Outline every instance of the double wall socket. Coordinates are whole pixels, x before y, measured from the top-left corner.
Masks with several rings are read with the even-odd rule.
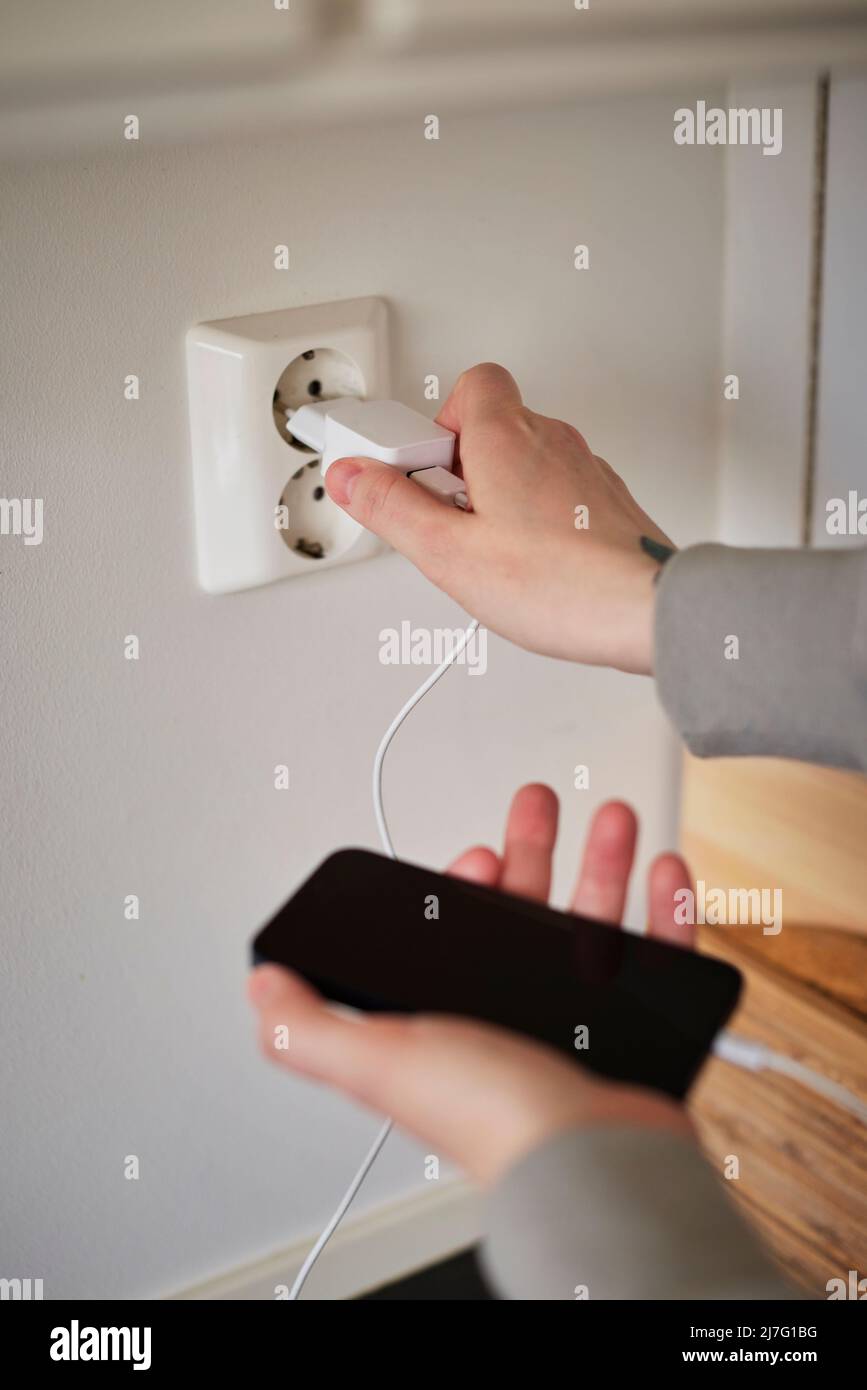
[[[383,549],[380,543],[331,502],[324,490],[318,457],[291,437],[291,413],[305,403],[339,397],[389,397],[389,364],[386,302],[371,297],[215,321],[199,325],[187,333],[187,360],[199,581],[209,593],[226,593],[366,558]]]

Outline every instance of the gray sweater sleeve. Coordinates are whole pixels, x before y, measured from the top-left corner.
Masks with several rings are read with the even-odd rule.
[[[658,583],[655,629],[655,667],[658,693],[668,714],[691,751],[701,756],[742,755],[778,756],[867,771],[867,548],[828,550],[749,550],[704,544],[675,554],[663,567]]]
[[[686,1138],[659,1130],[613,1126],[566,1131],[517,1162],[487,1198],[486,1236],[481,1253],[483,1267],[494,1288],[508,1300],[590,1300],[789,1299],[799,1297],[786,1286],[735,1209],[697,1147]]]

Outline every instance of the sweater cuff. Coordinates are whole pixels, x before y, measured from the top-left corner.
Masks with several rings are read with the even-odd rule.
[[[666,563],[659,576],[655,623],[655,667],[657,687],[664,708],[691,751],[701,756],[750,755],[778,756],[867,770],[867,636],[867,550],[744,550],[709,543],[679,552]]]
[[[589,1128],[561,1133],[519,1161],[488,1196],[481,1261],[488,1278],[507,1300],[616,1299],[620,1300],[787,1299],[799,1297],[781,1281],[750,1230],[745,1226],[694,1142],[663,1130],[619,1126]]]

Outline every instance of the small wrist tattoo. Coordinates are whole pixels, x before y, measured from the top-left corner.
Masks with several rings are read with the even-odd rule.
[[[675,548],[661,543],[650,537],[644,535],[640,536],[640,545],[642,550],[654,559],[659,562],[660,568],[675,552]],[[658,580],[660,569],[654,577],[654,581]]]

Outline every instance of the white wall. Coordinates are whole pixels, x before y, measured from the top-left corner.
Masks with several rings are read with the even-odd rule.
[[[809,373],[812,349],[813,275],[816,205],[817,82],[806,79],[782,84],[736,85],[727,94],[727,107],[781,109],[782,149],[768,158],[756,146],[728,146],[723,154],[726,172],[722,375],[738,375],[740,396],[735,400],[720,399],[721,444],[719,486],[719,527],[721,540],[734,545],[796,546],[802,543],[804,528],[804,481],[808,455]]]
[[[833,499],[848,500],[850,490],[856,490],[859,500],[867,496],[867,278],[864,273],[864,249],[867,238],[867,158],[864,135],[867,124],[867,75],[856,78],[835,78],[830,85],[821,332],[818,370],[819,396],[811,535],[812,543],[819,546],[864,544],[858,535],[828,535],[828,502]]]
[[[159,1296],[311,1232],[329,1213],[378,1122],[334,1097],[272,1072],[257,1055],[243,992],[248,937],[317,860],[339,844],[375,844],[368,788],[371,757],[382,729],[419,674],[378,664],[378,630],[401,621],[454,625],[457,611],[395,556],[217,600],[195,590],[183,333],[199,320],[371,293],[386,295],[394,309],[396,390],[420,406],[422,376],[436,371],[445,385],[472,361],[496,357],[513,369],[533,407],[573,419],[680,543],[710,532],[717,409],[722,163],[714,151],[674,146],[671,113],[689,95],[446,119],[438,145],[422,140],[420,119],[157,151],[125,144],[117,154],[1,171],[6,278],[2,495],[45,498],[45,540],[40,548],[2,537],[3,709],[0,734],[3,822],[1,1275],[44,1277],[46,1296]],[[468,842],[497,839],[509,793],[523,779],[549,779],[564,798],[565,820],[557,883],[562,900],[588,811],[610,793],[633,799],[645,819],[644,856],[674,838],[677,755],[648,683],[536,659],[493,639],[485,679],[453,671],[400,735],[387,766],[387,799],[401,853],[439,865]],[[423,1185],[419,1148],[393,1138],[359,1202],[362,1207]],[[571,791],[572,766],[591,763],[592,792]],[[121,383],[129,371],[141,375],[142,400],[125,403]],[[289,241],[292,273],[273,270],[272,248]],[[591,272],[572,270],[572,246],[591,245]],[[292,792],[273,791],[272,768],[290,764]],[[123,898],[141,895],[141,922],[124,921]],[[141,661],[123,660],[125,634],[140,635]],[[140,1156],[141,1181],[123,1180],[124,1155]]]

